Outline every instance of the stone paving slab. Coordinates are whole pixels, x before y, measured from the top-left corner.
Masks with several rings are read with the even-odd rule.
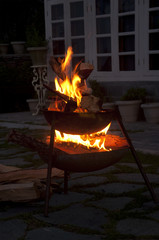
[[[76,179],[72,179],[70,178],[68,182],[68,187],[79,186],[77,185],[83,186],[91,184],[100,184],[107,181],[107,178],[106,177],[98,176],[88,176],[84,177]]]
[[[141,174],[133,173],[122,173],[120,174],[114,174],[114,176],[118,177],[119,180],[134,182],[137,182],[144,183],[144,180]],[[146,174],[148,178],[151,183],[159,183],[159,175],[155,174]]]
[[[46,228],[36,229],[28,232],[25,238],[25,240],[33,240],[37,239],[44,240],[100,240],[101,238],[100,236],[94,235],[78,234],[71,232],[67,232],[60,229],[54,228],[56,227],[52,227],[50,228]]]
[[[82,205],[83,204],[75,204],[68,207],[66,208],[58,211],[49,213],[49,217],[44,217],[41,215],[35,215],[35,217],[39,219],[52,224],[61,225],[65,225],[67,224],[83,228],[87,229],[96,230],[102,232],[103,230],[102,225],[108,223],[107,213],[102,210],[91,207],[87,207]]]
[[[80,193],[70,192],[66,193],[68,194],[61,193],[63,194],[59,194],[57,193],[53,194],[50,200],[50,201],[49,205],[54,207],[56,206],[58,206],[63,205],[61,206],[67,205],[73,203],[81,202],[92,197],[93,196],[91,196],[87,194]]]
[[[117,225],[116,230],[122,234],[131,234],[135,236],[151,236],[158,235],[159,238],[159,222],[151,221],[153,220],[143,219],[128,218],[123,220],[122,220],[117,223]]]
[[[6,221],[1,221],[0,224],[0,239],[3,240],[16,240],[22,238],[25,233],[25,229],[26,231],[27,225],[21,220],[17,219],[14,219]]]
[[[96,191],[104,193],[119,194],[124,193],[125,191],[125,193],[136,190],[140,189],[144,187],[144,185],[138,184],[139,185],[134,184],[122,183],[111,183],[109,184],[102,185],[95,187],[85,188],[84,190],[88,191],[89,192]]]
[[[133,198],[125,197],[120,197],[112,198],[106,197],[104,198],[103,198],[97,201],[89,201],[88,204],[91,204],[97,207],[104,208],[110,210],[118,210],[122,209],[129,203],[133,200]]]

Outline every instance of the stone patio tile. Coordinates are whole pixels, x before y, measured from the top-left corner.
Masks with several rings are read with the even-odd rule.
[[[125,197],[110,198],[104,197],[106,198],[103,198],[97,201],[90,201],[90,204],[92,204],[97,207],[109,209],[107,210],[114,210],[123,209],[126,205],[127,204],[133,200],[133,198]]]
[[[23,158],[11,158],[13,159],[10,158],[8,159],[0,160],[0,164],[6,165],[9,166],[9,165],[12,166],[19,165],[23,165],[27,163]]]
[[[3,240],[16,240],[23,236],[25,233],[25,232],[27,225],[21,220],[16,219],[12,219],[12,220],[5,221],[1,221],[0,224],[0,239]]]
[[[159,220],[159,211],[156,211],[148,215],[149,216],[155,219],[155,220]]]
[[[78,202],[83,201],[88,198],[89,198],[93,197],[87,194],[78,193],[72,192],[68,192],[67,194],[61,193],[63,194],[56,194],[56,193],[52,195],[52,196],[49,203],[50,206],[54,206],[67,205],[71,203],[75,203]]]
[[[25,238],[25,240],[33,240],[37,239],[42,240],[76,240],[100,240],[101,238],[100,236],[94,235],[77,234],[72,232],[67,232],[61,229],[58,229],[53,227],[51,228],[46,228],[36,229],[28,232]]]
[[[118,222],[117,225],[116,230],[122,234],[131,234],[135,236],[146,236],[151,235],[155,236],[155,235],[159,236],[159,223],[151,220],[143,219],[133,219],[127,218],[129,219],[125,219]]]
[[[29,213],[30,213],[37,209],[37,208],[38,207],[34,206],[28,204],[20,205],[20,202],[18,207],[17,205],[16,205],[9,208],[5,211],[1,211],[0,214],[0,219],[2,219],[14,217],[18,215]],[[44,206],[44,203],[43,204]]]
[[[90,176],[94,175],[98,175],[108,173],[113,170],[114,170],[118,169],[114,166],[111,166],[97,171],[87,172],[83,173],[85,172],[81,173],[72,173],[71,176],[72,180],[74,178],[84,177],[82,176],[87,176],[92,175]]]
[[[121,180],[128,181],[137,182],[144,183],[144,180],[141,174],[139,173],[140,174],[134,173],[123,173],[119,174],[114,174],[114,176],[118,177],[120,181]],[[151,184],[152,183],[159,183],[159,175],[155,174],[146,174]]]
[[[69,179],[68,183],[68,187],[72,187],[78,185],[82,185],[82,186],[90,184],[99,184],[104,182],[108,179],[106,177],[98,176],[90,176],[92,175],[84,177],[73,179]]]
[[[134,191],[140,189],[141,187],[142,189],[144,185],[139,184],[135,184],[121,183],[111,183],[109,184],[102,185],[95,187],[85,188],[84,190],[90,191],[91,192],[93,191],[105,193],[120,194],[126,192]]]
[[[127,166],[133,168],[137,169],[136,168],[138,169],[138,167],[136,163],[117,163],[122,166]],[[148,167],[152,165],[150,164],[143,164],[142,163],[143,167]]]
[[[96,208],[83,206],[82,204],[76,204],[74,205],[73,205],[64,209],[54,212],[50,212],[48,218],[44,217],[41,215],[35,215],[35,217],[46,222],[53,224],[58,224],[63,225],[67,224],[80,227],[83,228],[94,230],[102,231],[102,229],[101,225],[106,224],[108,221],[106,214],[103,210],[97,209]]]

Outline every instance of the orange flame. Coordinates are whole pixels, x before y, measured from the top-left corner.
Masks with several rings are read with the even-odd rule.
[[[82,135],[74,135],[63,133],[58,132],[60,131],[55,130],[55,141],[56,143],[60,143],[64,142],[66,143],[70,142],[73,143],[80,144],[88,148],[89,149],[94,148],[98,148],[99,150],[110,151],[111,151],[110,147],[108,150],[105,146],[105,136],[107,133],[110,127],[111,123],[110,123],[102,130],[98,132],[92,134]]]
[[[64,60],[61,65],[61,69],[66,75],[66,80],[58,79],[56,76],[55,81],[55,85],[56,91],[58,91],[72,98],[77,101],[77,104],[78,108],[74,111],[79,112],[85,112],[86,110],[80,108],[80,104],[82,96],[81,92],[80,91],[79,86],[81,82],[81,78],[75,73],[78,66],[78,63],[75,67],[74,72],[73,70],[70,79],[69,76],[69,71],[70,63],[72,59],[72,53],[73,55],[72,47],[69,47],[65,56],[65,60]],[[107,149],[105,146],[105,137],[109,128],[111,124],[110,122],[110,124],[100,131],[92,134],[80,135],[74,135],[63,133],[58,132],[60,131],[55,130],[55,141],[56,143],[60,143],[64,142],[66,143],[70,142],[78,144],[80,144],[87,147],[88,149],[95,148],[106,151],[111,151],[111,148]],[[56,103],[55,102],[54,107],[49,106],[49,110],[58,110],[58,104]]]
[[[60,91],[59,92],[64,94],[72,98],[77,101],[77,106],[79,106],[81,101],[82,95],[78,87],[81,82],[81,78],[76,74],[73,75],[72,79],[69,78],[69,75],[67,67],[70,67],[70,63],[72,59],[72,53],[73,55],[72,47],[69,47],[66,54],[64,62],[61,64],[61,68],[63,72],[64,70],[66,74],[66,79],[63,81],[59,79],[59,81],[56,76],[55,81],[55,85],[56,91]]]

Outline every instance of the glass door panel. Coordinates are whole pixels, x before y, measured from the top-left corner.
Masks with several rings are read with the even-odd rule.
[[[112,59],[111,53],[112,55],[111,44],[111,4],[110,0],[96,0],[96,7],[95,11],[96,21],[96,46],[97,66],[97,71],[112,71]]]
[[[148,31],[149,37],[149,70],[159,70],[159,63],[158,65],[159,57],[159,31],[159,1],[156,0],[156,1],[149,0],[149,27]]]
[[[52,42],[53,54],[58,56],[59,55],[64,55],[65,51],[65,42],[64,21],[64,6],[61,2],[61,4],[56,4],[51,6],[51,15],[52,33]]]
[[[85,35],[84,16],[84,3],[85,2],[81,1],[70,2],[70,16],[71,34],[71,45],[73,49],[73,54],[72,65],[73,69],[77,63],[81,61],[85,61]]]
[[[118,42],[119,66],[119,70],[122,71],[135,71],[135,23],[135,0],[118,0],[118,33],[119,37],[118,38]]]

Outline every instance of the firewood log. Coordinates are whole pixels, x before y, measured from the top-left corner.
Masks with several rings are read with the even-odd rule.
[[[96,112],[100,111],[101,107],[100,109],[100,98],[96,97],[92,95],[88,95],[90,96],[84,96],[82,97],[80,105],[82,109],[83,108],[86,109],[90,112]]]
[[[66,74],[62,71],[61,66],[61,64],[52,56],[51,55],[49,62],[50,65],[52,69],[57,75],[57,76],[63,80],[67,79],[66,78]]]
[[[46,188],[44,184],[40,183],[40,181],[34,181],[30,182],[22,183],[0,185],[0,201],[4,201],[21,202],[26,202],[35,200],[39,199],[43,199],[45,194],[45,188]]]

